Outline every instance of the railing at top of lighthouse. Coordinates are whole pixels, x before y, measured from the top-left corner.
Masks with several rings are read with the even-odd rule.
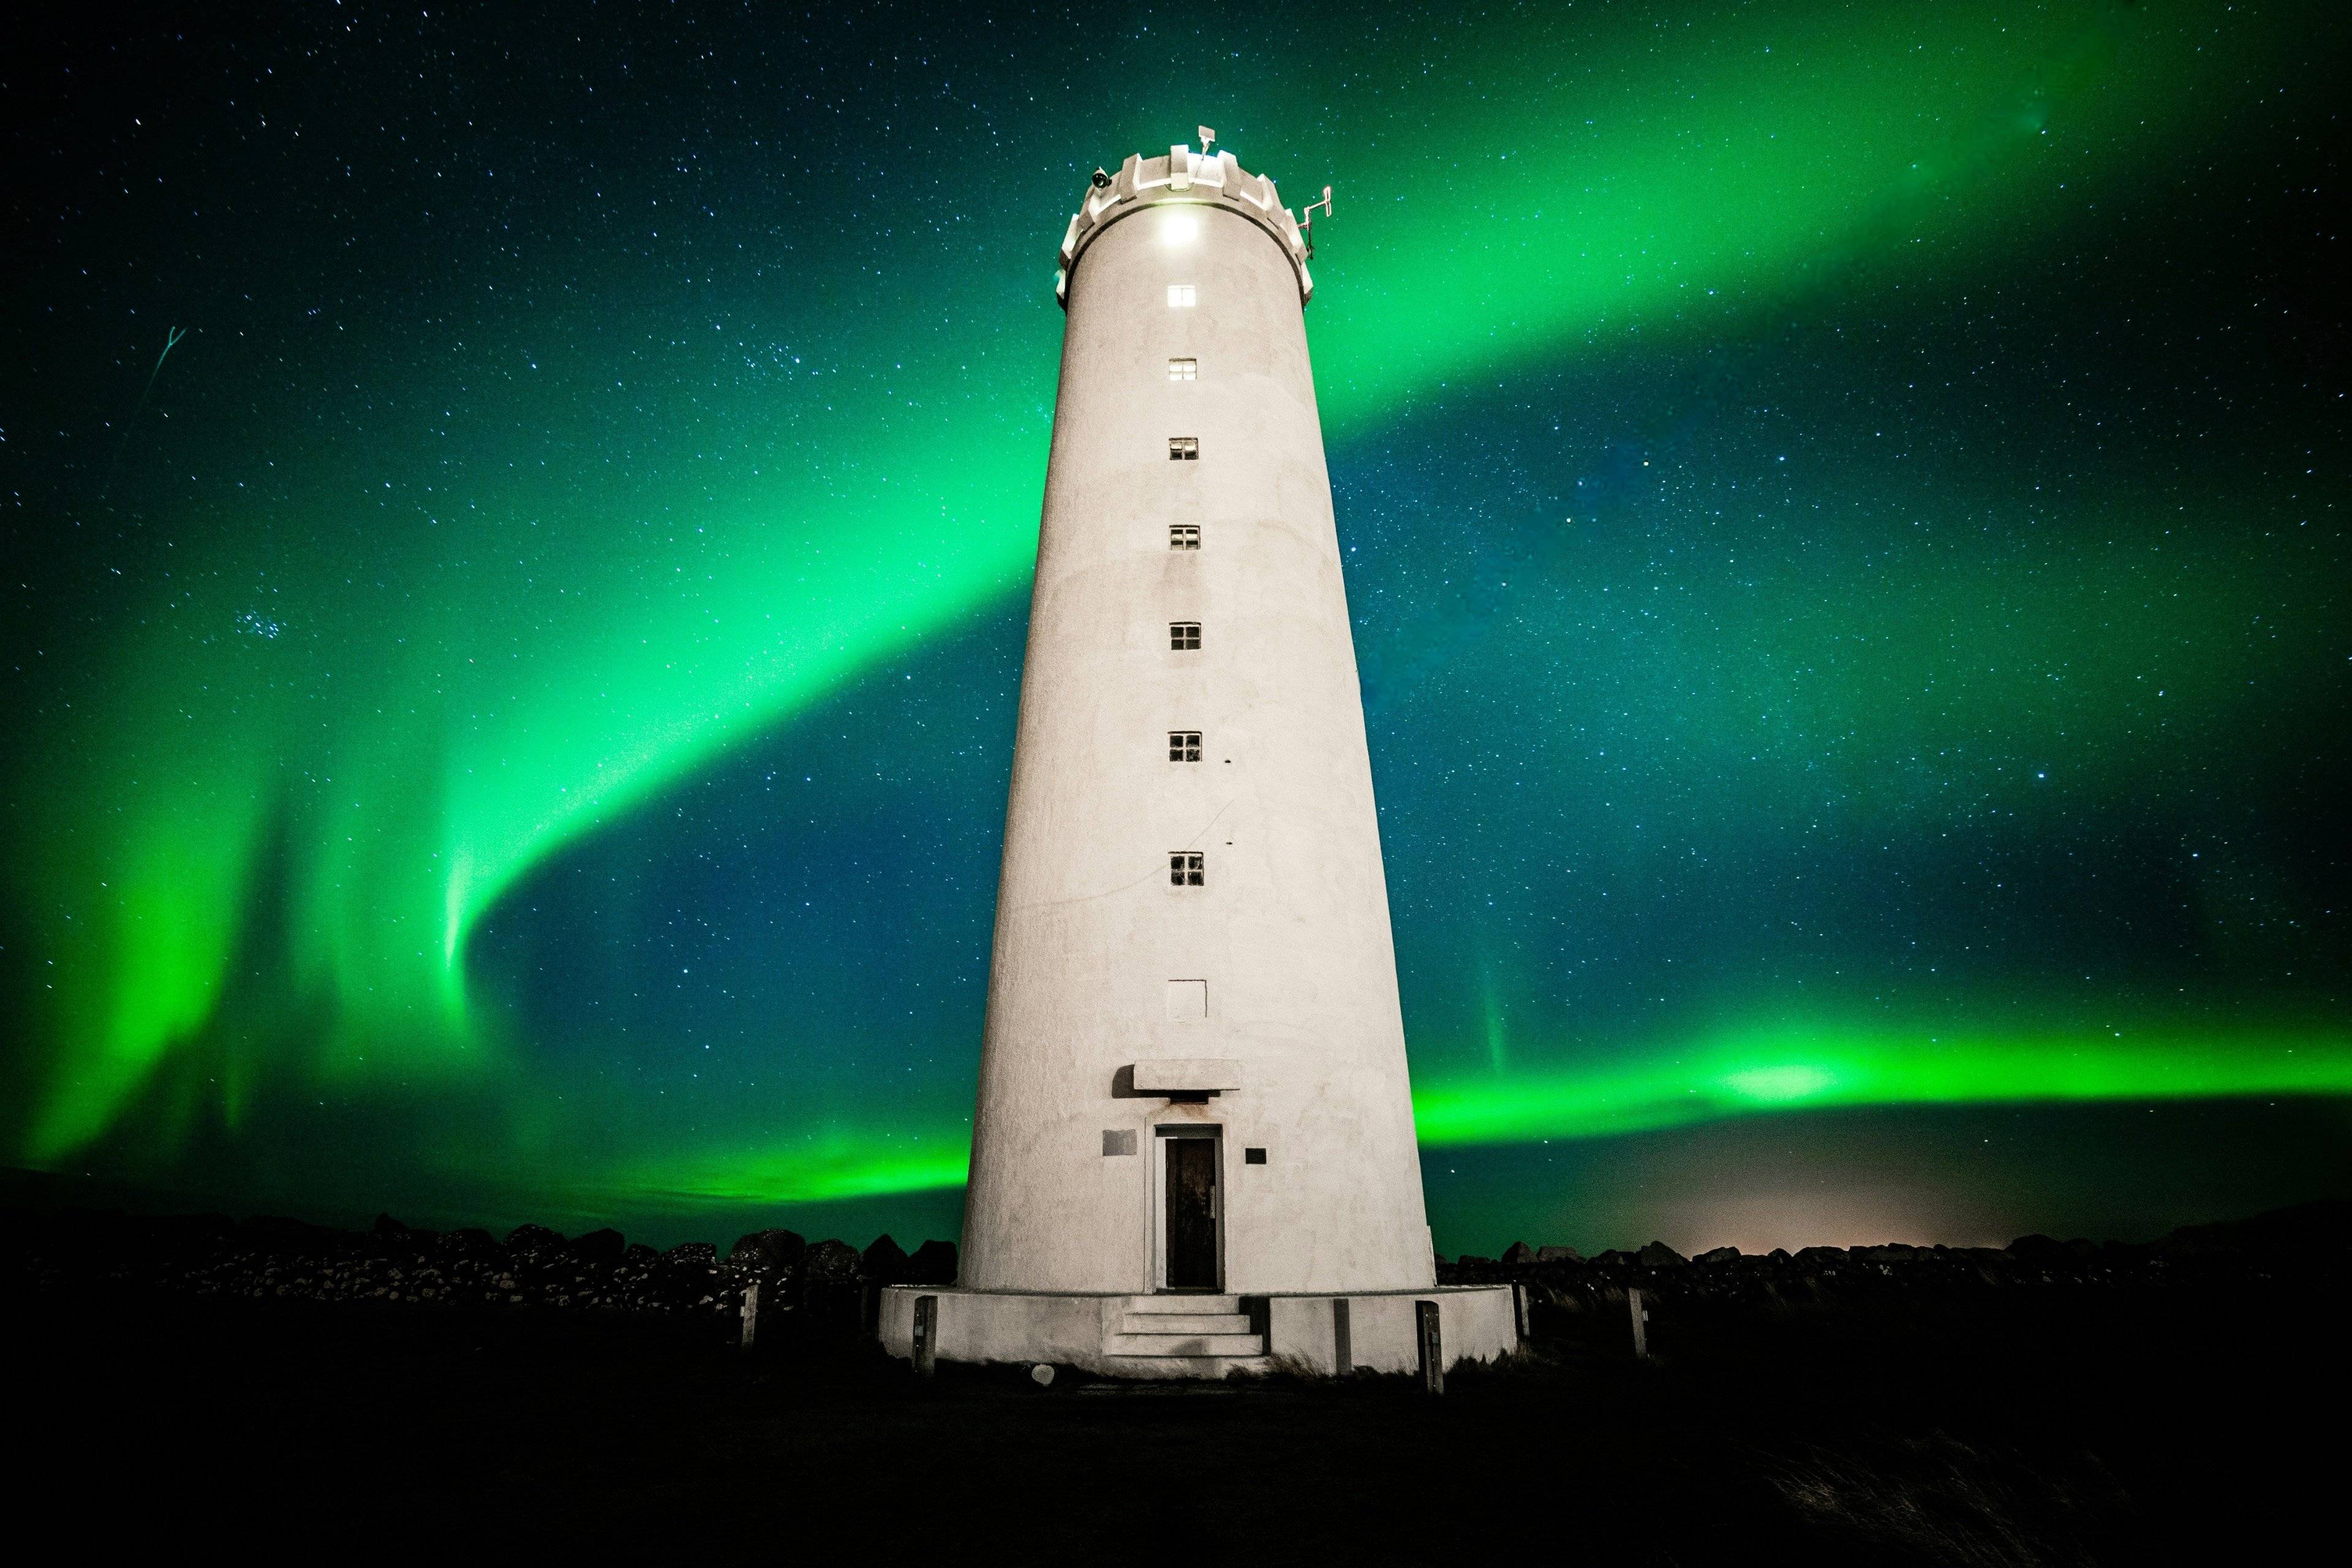
[[[1071,218],[1061,246],[1055,286],[1056,299],[1067,308],[1069,279],[1087,246],[1109,226],[1154,205],[1181,203],[1223,207],[1254,223],[1282,247],[1297,275],[1302,306],[1312,298],[1314,285],[1307,265],[1312,252],[1310,230],[1282,205],[1272,180],[1243,171],[1230,151],[1213,154],[1205,149],[1215,138],[1205,126],[1200,131],[1205,150],[1195,153],[1186,143],[1173,144],[1166,157],[1130,155],[1115,176],[1098,168],[1080,208]],[[1328,216],[1330,191],[1327,185],[1321,201],[1307,208],[1309,226],[1317,205]]]

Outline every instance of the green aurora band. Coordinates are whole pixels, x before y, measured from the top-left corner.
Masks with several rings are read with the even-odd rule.
[[[2352,1034],[2338,1030],[2239,1032],[2227,1042],[2054,1030],[2032,1036],[1961,1037],[1788,1026],[1742,1033],[1621,1068],[1445,1079],[1416,1089],[1416,1127],[1423,1145],[1444,1147],[1621,1136],[1729,1117],[1787,1111],[1914,1104],[2032,1104],[2093,1100],[2155,1101],[2263,1095],[2352,1095]],[[573,1195],[585,1205],[659,1196],[683,1205],[806,1202],[961,1185],[967,1173],[968,1129],[946,1123],[919,1135],[871,1132],[651,1165]]]
[[[44,1066],[16,1160],[61,1169],[116,1135],[177,1054],[209,1053],[134,1153],[162,1171],[207,1114],[234,1130],[273,1074],[344,1095],[498,1100],[509,1109],[420,1157],[518,1192],[667,1202],[814,1201],[955,1185],[963,1176],[962,1078],[893,1113],[813,1097],[772,1136],[672,1128],[629,1146],[584,1138],[593,1110],[533,1111],[507,1016],[481,1006],[467,972],[471,939],[535,869],[886,661],[1001,614],[1027,589],[1060,324],[1046,301],[1054,225],[1015,204],[991,211],[992,255],[1026,257],[1027,275],[971,288],[970,252],[877,272],[856,296],[810,286],[771,331],[805,357],[715,391],[672,442],[608,449],[645,393],[606,387],[696,346],[580,295],[485,318],[475,353],[533,361],[533,374],[469,385],[462,418],[437,417],[449,386],[410,388],[411,441],[282,473],[278,495],[175,527],[172,566],[135,584],[142,606],[92,658],[26,753],[56,780],[19,826],[6,877],[42,964],[29,1031]],[[1324,168],[1339,192],[1309,323],[1334,449],[1401,429],[1434,398],[1632,348],[1750,335],[1824,289],[1885,297],[2042,243],[2095,206],[2145,196],[2281,84],[2312,81],[2308,33],[2294,13],[2166,2],[2137,5],[1742,8],[1697,26],[1611,13],[1539,47],[1502,37],[1438,76],[1412,76],[1410,43],[1343,43],[1323,71],[1330,114],[1262,115],[1234,150],[1297,190]],[[1485,1073],[1487,1043],[1417,1040],[1421,1131],[1432,1145],[1589,1138],[1785,1110],[1879,1105],[2352,1093],[2352,1037],[2331,1025],[2004,1031],[1955,1016],[1937,1028],[1735,1026],[1685,1048],[1518,1047],[1553,1065]],[[1784,653],[1706,700],[1723,714],[1812,701],[1853,729],[1949,749],[1996,718],[2027,734],[2064,725],[2034,694],[2037,659],[2126,698],[2202,621],[2295,595],[2324,614],[2327,583],[2249,584],[2182,548],[2204,597],[2149,602],[2138,577],[2053,582],[2022,569],[1993,591],[1927,581],[1910,603],[1869,608],[1757,598],[1756,624],[1723,635]],[[2262,651],[2176,668],[2156,721],[2111,753],[2117,788],[2150,749],[2228,726]],[[1142,138],[1192,113],[1179,83],[1107,132]],[[1940,733],[1877,687],[1946,677]],[[1783,679],[1843,638],[1869,647],[1839,683]],[[2023,623],[2046,643],[1988,675],[1976,655]],[[257,939],[270,946],[268,995],[239,997]],[[2094,632],[2082,611],[2142,599],[2137,618]],[[194,376],[208,345],[199,334],[163,378]],[[2290,678],[2336,656],[2319,650],[2260,669]],[[1962,530],[1977,498],[1930,500]],[[2155,527],[2172,500],[2122,501]]]

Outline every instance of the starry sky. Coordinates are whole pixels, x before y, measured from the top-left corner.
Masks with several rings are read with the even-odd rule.
[[[956,1233],[1021,656],[1061,329],[1053,253],[1089,171],[1212,127],[1296,205],[1332,183],[1309,317],[1381,806],[1427,1189],[1438,1247],[2001,1240],[2026,1230],[2126,1237],[2352,1187],[2352,956],[2341,780],[2352,757],[2343,176],[2352,23],[2320,3],[1561,4],[1402,14],[1307,5],[1041,8],[518,5],[475,12],[325,3],[39,9],[0,64],[8,117],[0,607],[0,1163],[96,1176],[238,1209],[625,1228],[657,1241],[782,1221],[815,1234]]]

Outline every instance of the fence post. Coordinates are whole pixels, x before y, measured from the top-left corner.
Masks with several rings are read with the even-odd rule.
[[[1520,1282],[1514,1282],[1511,1287],[1514,1300],[1516,1336],[1519,1344],[1523,1345],[1531,1338],[1530,1326],[1531,1301],[1529,1286]]]
[[[1648,1317],[1642,1290],[1638,1288],[1631,1288],[1628,1292],[1634,1352],[1637,1359],[1648,1359],[1645,1327]]]
[[[1444,1369],[1439,1307],[1436,1301],[1423,1300],[1415,1303],[1421,1374],[1425,1393],[1441,1396],[1444,1392]]]
[[[761,1288],[759,1281],[755,1279],[746,1285],[743,1295],[740,1317],[740,1346],[746,1350],[752,1348],[755,1342]]]
[[[929,1378],[935,1373],[938,1298],[935,1294],[917,1297],[914,1304],[912,1335],[912,1359],[915,1371],[919,1375]]]
[[[1350,1301],[1345,1298],[1337,1298],[1332,1300],[1335,1375],[1344,1378],[1351,1375],[1354,1370],[1352,1345]]]

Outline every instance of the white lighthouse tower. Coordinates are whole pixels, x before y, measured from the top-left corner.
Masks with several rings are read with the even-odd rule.
[[[1425,1316],[1443,1328],[1444,1361],[1497,1353],[1516,1342],[1508,1293],[1434,1289],[1370,762],[1303,313],[1313,289],[1301,228],[1266,178],[1181,144],[1097,178],[1063,238],[1057,289],[1068,313],[1024,670],[959,1279],[953,1291],[896,1290],[884,1310],[885,1342],[919,1358],[1057,1363],[1129,1375],[1210,1375],[1285,1361],[1326,1371],[1415,1365]]]

